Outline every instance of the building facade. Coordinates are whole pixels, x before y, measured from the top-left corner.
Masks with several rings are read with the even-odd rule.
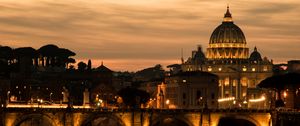
[[[257,84],[264,79],[272,75],[272,68],[273,64],[272,61],[267,59],[266,57],[262,58],[256,46],[249,57],[249,49],[247,46],[246,38],[242,30],[238,26],[234,24],[231,14],[227,6],[227,10],[224,16],[223,22],[214,30],[210,38],[209,44],[205,54],[202,50],[201,46],[198,47],[198,50],[192,52],[192,56],[182,63],[181,68],[182,71],[204,71],[213,73],[219,76],[219,96],[220,102],[224,102],[224,106],[220,103],[219,104],[221,108],[224,107],[226,108],[233,105],[242,106],[248,107],[248,102],[255,99],[259,99],[269,96],[265,93],[257,94],[257,92],[262,92],[253,90],[261,90],[256,88]],[[262,106],[268,107],[268,101],[266,97],[263,101],[256,104],[263,104]],[[251,94],[251,92],[255,92],[255,94]],[[230,102],[230,106],[228,102]]]
[[[171,76],[165,78],[165,83],[158,85],[157,92],[158,92],[157,97],[157,108],[182,109],[192,109],[213,108],[217,108],[218,106],[218,101],[217,103],[218,95],[218,77],[215,75],[208,72],[194,71],[188,71],[186,72],[181,72]]]

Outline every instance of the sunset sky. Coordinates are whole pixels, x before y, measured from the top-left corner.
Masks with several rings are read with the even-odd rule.
[[[0,45],[9,46],[14,48],[27,46],[31,46],[37,49],[46,44],[55,44],[60,47],[67,48],[77,53],[76,57],[77,61],[91,59],[94,67],[99,66],[102,60],[105,65],[115,71],[122,70],[126,70],[133,71],[160,64],[164,66],[176,63],[180,63],[181,47],[186,60],[191,55],[191,51],[196,49],[197,45],[201,45],[206,49],[212,31],[221,23],[228,3],[234,20],[234,21],[243,31],[246,37],[247,44],[251,51],[251,53],[255,45],[262,55],[274,60],[275,63],[284,62],[293,59],[300,59],[300,0],[0,0]]]

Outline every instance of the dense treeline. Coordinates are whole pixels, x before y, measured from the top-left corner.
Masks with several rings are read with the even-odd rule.
[[[62,67],[67,68],[70,62],[71,63],[75,63],[75,59],[71,58],[71,56],[75,56],[76,54],[72,51],[68,49],[63,48],[59,48],[58,46],[51,44],[40,47],[39,49],[35,49],[31,47],[26,47],[12,48],[8,46],[0,46],[0,68],[1,74],[5,74],[5,73],[13,71],[18,72],[23,68],[35,66],[50,67]]]

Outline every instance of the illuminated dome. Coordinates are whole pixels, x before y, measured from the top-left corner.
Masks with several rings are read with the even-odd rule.
[[[229,7],[227,7],[227,10],[224,16],[222,24],[217,27],[213,32],[210,38],[209,45],[207,49],[207,58],[210,59],[247,59],[249,54],[248,50],[249,50],[246,46],[246,39],[243,32],[242,31],[237,25],[235,25],[232,19],[232,16],[229,10]]]
[[[249,61],[262,61],[262,59],[260,53],[258,52],[256,47],[255,47],[253,52],[251,54],[249,59],[251,60]]]
[[[246,40],[244,35],[241,29],[236,25],[232,22],[222,22],[222,24],[217,27],[213,32],[210,38],[210,44],[219,43],[241,43],[246,44]]]

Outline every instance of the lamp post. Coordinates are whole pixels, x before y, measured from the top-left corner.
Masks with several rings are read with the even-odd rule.
[[[167,109],[169,109],[170,100],[168,98],[166,101]]]
[[[37,99],[38,105],[38,109],[40,106],[40,99]]]
[[[51,91],[50,95],[50,99],[49,97],[51,104],[52,102],[52,97],[53,93]]]
[[[10,96],[10,91],[8,91],[7,94],[7,103],[6,104],[8,105],[10,101],[10,97],[9,94]]]
[[[42,108],[43,100],[44,99],[40,99],[40,103],[41,103],[40,107]]]
[[[285,91],[283,92],[284,100],[284,104],[286,104],[286,102],[287,92]]]
[[[164,95],[162,89],[159,94],[160,98],[160,102],[161,106],[159,107],[164,108],[164,102],[163,104],[164,100]]]
[[[19,93],[19,101],[23,100],[22,99],[21,95],[22,97],[21,92],[22,91],[17,92]]]

